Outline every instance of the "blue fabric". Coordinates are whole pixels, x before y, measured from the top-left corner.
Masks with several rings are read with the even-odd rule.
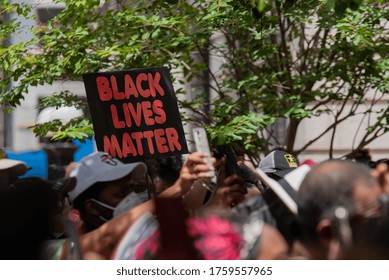
[[[76,139],[72,139],[73,144],[75,144],[78,148],[74,155],[73,159],[76,163],[84,157],[94,152],[95,150],[95,144],[94,137],[91,139],[93,140],[85,139],[85,143],[82,143],[80,140]]]
[[[47,154],[42,150],[15,152],[11,150],[5,150],[7,158],[21,161],[25,162],[28,168],[31,168],[22,176],[19,178],[30,177],[39,177],[47,179],[48,177],[48,163]]]

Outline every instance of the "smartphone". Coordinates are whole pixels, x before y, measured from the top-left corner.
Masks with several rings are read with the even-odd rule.
[[[236,160],[235,154],[231,146],[227,144],[223,144],[216,147],[217,152],[220,156],[224,156],[226,160],[225,164],[226,172],[226,177],[230,176],[234,174],[235,174],[242,177],[242,173],[240,168]]]
[[[211,153],[209,144],[206,132],[204,128],[200,127],[196,128],[193,128],[192,131],[193,135],[193,139],[195,144],[196,151],[207,153],[208,155],[206,158],[207,165],[210,167],[214,167],[211,161]],[[216,179],[215,172],[213,171],[209,171],[210,181],[215,184],[216,184]]]

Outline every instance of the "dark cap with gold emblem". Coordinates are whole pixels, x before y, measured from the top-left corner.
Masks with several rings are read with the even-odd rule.
[[[268,175],[275,178],[275,179],[284,177],[288,173],[298,167],[297,159],[291,154],[283,150],[279,150],[277,149],[268,154],[259,164],[259,168],[263,171]]]

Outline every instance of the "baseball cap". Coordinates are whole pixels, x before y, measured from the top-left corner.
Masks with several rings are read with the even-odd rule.
[[[51,185],[51,189],[62,197],[66,196],[67,194],[68,193],[75,188],[77,180],[76,177],[66,177],[62,178],[54,180],[49,180],[49,181]]]
[[[281,150],[275,150],[270,153],[260,162],[259,167],[261,170],[267,174],[273,174],[279,177],[284,177],[288,173],[298,167],[297,161],[293,155],[285,151]]]
[[[74,166],[70,172],[69,177],[76,177],[77,181],[75,188],[69,192],[69,199],[72,201],[94,184],[98,182],[105,182],[114,181],[122,178],[131,173],[134,178],[143,178],[147,172],[147,168],[144,163],[140,162],[125,164],[107,153],[98,151],[100,152],[95,152],[83,158],[78,162]]]
[[[304,164],[285,175],[284,177],[277,181],[269,177],[264,171],[257,167],[257,172],[260,177],[263,184],[274,191],[274,192],[289,209],[293,214],[297,215],[297,193],[304,178],[311,168],[309,165]]]

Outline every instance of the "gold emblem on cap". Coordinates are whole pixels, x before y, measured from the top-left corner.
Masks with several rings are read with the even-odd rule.
[[[296,161],[294,157],[292,156],[294,155],[289,154],[285,154],[284,156],[290,168],[297,168],[298,166]]]

